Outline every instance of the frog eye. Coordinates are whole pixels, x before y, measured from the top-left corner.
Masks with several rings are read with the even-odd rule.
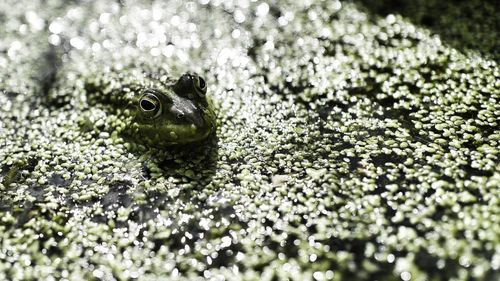
[[[196,91],[200,96],[204,96],[206,92],[207,88],[206,82],[202,77],[195,75],[194,74],[193,78],[195,86]]]
[[[157,96],[155,94],[151,93],[145,93],[139,100],[139,107],[142,112],[146,118],[151,119],[153,119],[157,117],[161,114],[161,103]]]

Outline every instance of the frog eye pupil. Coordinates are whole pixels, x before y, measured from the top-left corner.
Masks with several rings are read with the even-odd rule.
[[[146,93],[140,98],[139,103],[140,110],[141,110],[143,115],[142,116],[148,119],[153,119],[157,117],[161,114],[161,104],[159,98],[154,94],[150,93]]]
[[[155,104],[151,101],[146,99],[142,99],[140,103],[141,108],[145,111],[151,111],[155,109],[156,108],[156,104]]]
[[[204,79],[201,77],[199,77],[199,85],[201,89],[204,89],[206,87],[206,83]]]

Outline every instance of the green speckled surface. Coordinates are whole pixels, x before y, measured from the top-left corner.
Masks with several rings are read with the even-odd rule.
[[[424,5],[368,6],[368,2],[306,1],[203,1],[179,3],[172,1],[9,1],[0,2],[0,227],[0,280],[481,280],[498,280],[500,273],[500,74],[497,62],[498,30],[486,24],[498,22],[489,15],[494,7],[475,9],[470,18],[485,18],[483,23],[468,21],[466,4],[436,10]],[[205,76],[217,115],[217,134],[207,140],[192,146],[158,149],[136,144],[116,133],[117,116],[88,105],[82,79],[110,69],[166,70],[174,75],[192,70]],[[466,28],[450,28],[461,22]],[[456,20],[457,10],[464,19]],[[470,1],[472,7],[481,1]]]

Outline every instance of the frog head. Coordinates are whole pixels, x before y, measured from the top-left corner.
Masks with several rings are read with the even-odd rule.
[[[213,130],[215,126],[215,115],[211,103],[206,96],[207,86],[206,81],[201,77],[196,74],[186,73],[181,76],[178,80],[172,83],[153,83],[152,86],[142,87],[138,92],[134,91],[134,98],[129,100],[135,114],[128,131],[129,135],[141,142],[151,145],[159,147],[177,144],[185,144],[202,140],[208,136]]]

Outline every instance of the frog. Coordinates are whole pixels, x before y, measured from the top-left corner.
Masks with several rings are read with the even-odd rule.
[[[212,102],[207,95],[207,82],[203,77],[193,72],[187,72],[176,78],[166,75],[139,72],[129,73],[109,73],[90,79],[86,79],[84,84],[88,106],[100,106],[105,112],[114,115],[115,126],[119,133],[135,142],[149,146],[162,148],[170,146],[192,144],[206,139],[215,130],[215,114]]]

